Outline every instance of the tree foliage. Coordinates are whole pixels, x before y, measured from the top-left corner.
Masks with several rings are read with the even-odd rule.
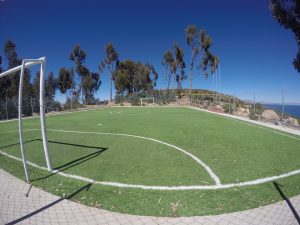
[[[175,43],[173,47],[174,47],[174,50],[175,60],[173,64],[173,72],[175,75],[175,76],[177,83],[177,89],[179,98],[181,98],[182,81],[186,79],[187,78],[184,69],[185,69],[184,54],[183,50],[179,45]]]
[[[212,45],[212,41],[211,37],[207,34],[205,30],[201,30],[200,33],[199,41],[202,53],[202,56],[198,68],[202,69],[202,71],[204,74],[205,78],[208,78],[208,76],[213,74],[215,73],[219,63],[219,60],[217,56],[212,53],[210,49]]]
[[[58,86],[57,81],[54,76],[53,72],[50,72],[48,75],[48,76],[45,83],[45,96],[48,100],[49,101],[54,101],[55,94]]]
[[[87,55],[85,51],[81,49],[80,45],[76,45],[70,55],[70,60],[74,61],[76,66],[75,69],[76,73],[79,75],[80,80],[79,91],[81,92],[82,100],[84,103],[89,104],[93,102],[94,98],[94,94],[99,88],[101,84],[100,78],[100,74],[96,72],[90,72],[90,70],[85,66],[85,62]],[[75,87],[75,83],[74,81],[73,88],[74,89]]]
[[[189,25],[185,30],[185,34],[187,45],[190,46],[191,50],[191,54],[190,69],[190,78],[189,76],[190,82],[190,95],[191,97],[192,88],[193,72],[194,64],[200,52],[198,40],[197,40],[199,33],[198,29],[196,25]]]
[[[181,97],[182,81],[186,79],[187,78],[184,69],[185,69],[184,54],[183,49],[176,43],[173,44],[174,52],[173,52],[169,49],[168,48],[164,54],[162,64],[165,66],[167,79],[167,90],[169,90],[169,86],[171,80],[173,77],[174,83],[177,82],[177,89],[179,97]]]
[[[298,51],[296,57],[293,62],[293,64],[295,68],[299,73],[300,71],[300,1],[298,0],[270,0],[270,9],[272,12],[273,17],[278,21],[280,25],[282,25],[285,29],[289,29],[294,33],[298,48]]]
[[[140,62],[135,63],[134,61],[130,60],[126,60],[118,63],[118,67],[113,75],[115,82],[115,87],[118,94],[125,95],[130,94],[136,92],[142,92],[146,91],[151,90],[155,87],[157,78],[158,80],[158,75],[154,68],[152,64],[144,64]]]
[[[172,76],[172,66],[174,63],[174,59],[173,54],[170,49],[167,49],[164,54],[163,57],[162,64],[164,65],[165,69],[165,73],[166,79],[165,77],[167,84],[167,93],[168,93],[170,85],[170,83]]]
[[[68,69],[64,67],[63,67],[59,70],[58,81],[58,87],[60,91],[62,94],[66,94],[66,98],[67,97],[68,91],[73,88],[74,88],[75,83],[74,80],[74,70],[72,69]]]
[[[107,68],[110,74],[110,101],[112,101],[112,86],[114,78],[114,74],[116,70],[118,62],[119,62],[119,56],[114,46],[113,47],[113,43],[109,42],[111,43],[107,43],[105,47],[105,58],[104,60],[100,62],[99,69],[102,73],[106,67]]]

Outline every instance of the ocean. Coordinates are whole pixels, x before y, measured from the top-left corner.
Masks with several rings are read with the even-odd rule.
[[[285,114],[289,114],[290,116],[300,118],[300,105],[285,105],[284,108],[284,112]],[[282,108],[282,105],[280,104],[263,104],[265,107],[271,109],[281,112]]]

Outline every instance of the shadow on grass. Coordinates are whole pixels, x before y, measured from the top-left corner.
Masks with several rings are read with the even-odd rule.
[[[273,182],[274,185],[281,197],[284,199],[291,210],[293,214],[299,225],[300,225],[300,219],[299,215],[290,201],[285,195],[281,189],[282,188],[279,188],[283,186],[276,182]]]
[[[9,145],[0,146],[0,149],[4,149],[16,146],[19,146],[20,145],[19,142],[18,143],[8,144]],[[23,144],[25,144],[33,142],[38,140],[40,139],[31,139],[33,140],[23,141]]]
[[[89,183],[67,196],[62,198],[57,199],[57,200],[42,207],[30,213],[15,220],[8,223],[7,224],[7,225],[11,225],[16,224],[33,216],[55,205],[66,199],[70,199],[82,191],[86,189],[86,191],[88,191],[92,184],[90,183]]]
[[[109,148],[107,148],[92,146],[63,142],[54,141],[48,140],[48,143],[50,143],[62,145],[66,145],[76,147],[92,149],[97,149],[98,151],[91,153],[75,159],[66,163],[65,163],[54,168],[52,169],[57,171],[46,176],[31,180],[31,182],[32,182],[45,179],[50,177],[54,175],[58,172],[60,172],[64,171],[68,169],[76,166],[98,156],[108,149]],[[3,146],[0,146],[0,150],[1,149],[12,147],[18,145],[19,145],[19,143],[16,143],[7,145]],[[33,140],[24,141],[23,143],[25,144],[33,142],[38,141],[42,142],[42,139],[31,139]]]
[[[91,153],[75,159],[59,166],[58,166],[52,169],[57,171],[46,176],[39,178],[31,180],[31,182],[32,182],[45,179],[50,177],[54,175],[59,172],[61,172],[76,166],[98,156],[108,149],[108,148],[99,147],[83,145],[67,143],[66,142],[48,141],[49,143],[53,143],[57,144],[73,146],[78,147],[94,149],[98,149],[98,151]],[[42,141],[42,139],[34,139],[37,141]]]

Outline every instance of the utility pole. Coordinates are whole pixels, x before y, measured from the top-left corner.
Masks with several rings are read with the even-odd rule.
[[[284,89],[282,89],[282,108],[281,121],[281,125],[283,123],[284,111],[284,103],[285,105],[284,100],[285,102],[284,97]]]

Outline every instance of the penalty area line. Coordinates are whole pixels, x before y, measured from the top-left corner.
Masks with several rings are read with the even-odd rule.
[[[194,155],[186,151],[181,148],[171,144],[152,138],[128,134],[118,133],[111,133],[99,132],[79,131],[61,130],[47,129],[47,131],[58,132],[70,133],[87,134],[105,135],[122,136],[137,138],[147,140],[155,142],[168,146],[177,150],[183,153],[191,158],[204,168],[212,179],[213,179],[216,185],[220,185],[222,183],[221,182],[218,176],[214,173],[210,167],[201,160]],[[38,129],[26,129],[28,130],[23,130],[26,131],[34,131]]]
[[[178,186],[154,186],[148,185],[130,184],[115,182],[98,181],[88,178],[57,171],[53,171],[53,173],[65,177],[82,181],[99,185],[116,187],[123,188],[128,188],[148,190],[168,191],[189,190],[210,190],[225,189],[237,187],[257,185],[284,178],[295,175],[300,173],[300,170],[296,170],[277,176],[273,176],[239,183],[224,184],[214,185],[200,185]],[[27,160],[28,165],[48,172],[48,169],[44,167],[38,165]],[[11,155],[4,152],[0,151],[0,155],[1,154],[17,161],[22,162],[22,159]]]

